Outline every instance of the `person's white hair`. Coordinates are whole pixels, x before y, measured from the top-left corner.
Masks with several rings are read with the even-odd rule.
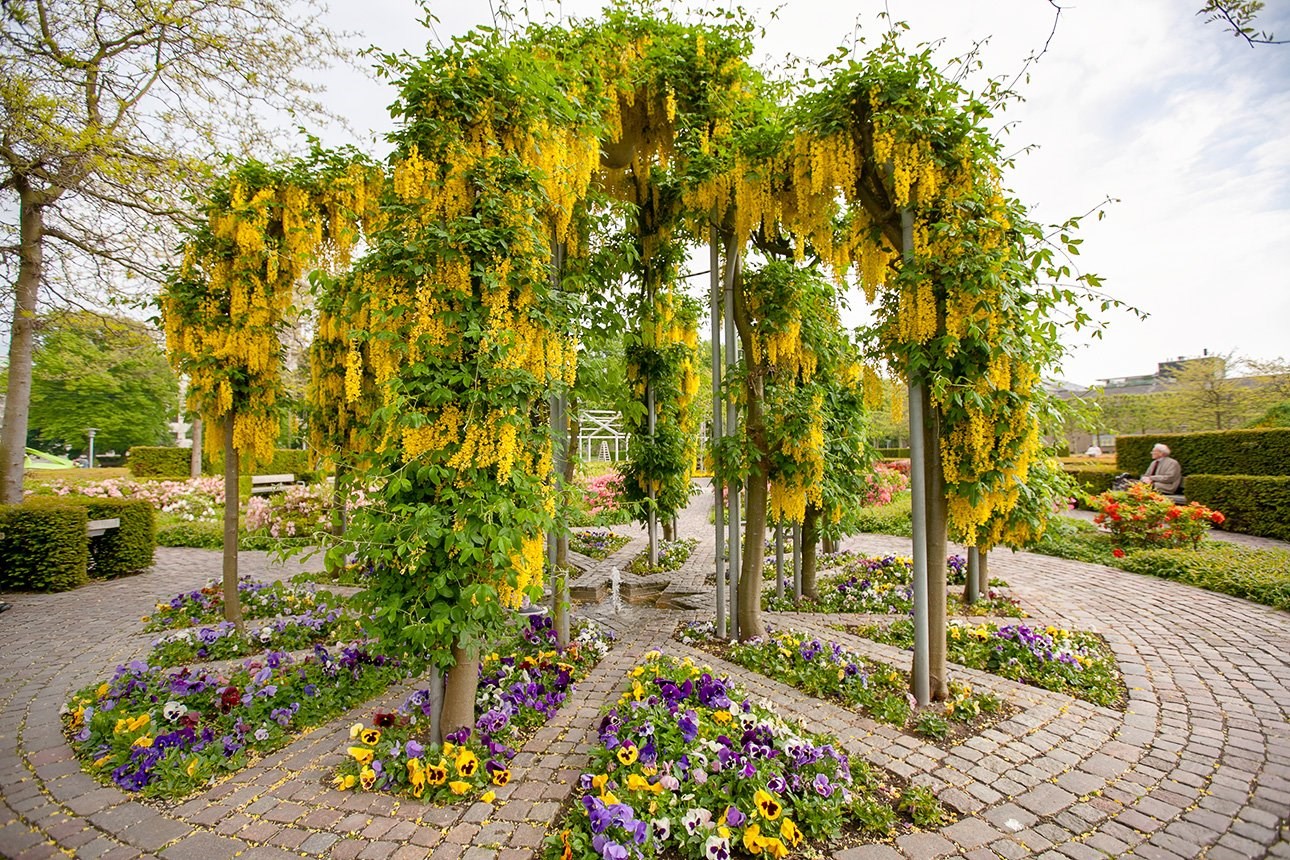
[[[1169,456],[1171,453],[1170,447],[1163,443],[1156,443],[1153,447],[1152,451],[1161,451],[1165,456]]]

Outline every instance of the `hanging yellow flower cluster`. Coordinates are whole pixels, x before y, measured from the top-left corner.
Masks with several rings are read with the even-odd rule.
[[[376,204],[384,176],[378,168],[354,164],[339,172],[279,171],[251,163],[231,174],[207,207],[204,227],[193,234],[185,246],[182,265],[163,293],[162,306],[169,354],[176,370],[189,376],[189,405],[213,425],[231,416],[234,448],[251,462],[271,458],[279,427],[281,333],[298,292],[300,277],[327,255],[346,261],[362,229],[376,226],[380,218]],[[211,453],[219,452],[220,433],[206,435]]]

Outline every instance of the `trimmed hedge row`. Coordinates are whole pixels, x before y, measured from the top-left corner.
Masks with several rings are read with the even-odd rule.
[[[1121,472],[1115,466],[1098,464],[1063,464],[1063,471],[1075,481],[1086,494],[1097,495],[1109,490],[1115,476]]]
[[[910,457],[910,448],[881,448],[877,449],[880,457],[886,459],[904,459]]]
[[[135,478],[187,478],[190,474],[191,450],[186,448],[146,446],[134,446],[127,451],[126,464]]]
[[[136,446],[129,449],[126,462],[134,477],[181,479],[189,477],[191,450],[187,448],[144,446]],[[310,468],[308,451],[300,449],[276,449],[270,463],[257,465],[253,472],[243,467],[242,474],[278,474],[291,473],[306,481],[316,479],[316,473]],[[213,459],[203,458],[203,473],[208,474],[222,474],[224,459],[220,456]]]
[[[30,499],[19,505],[0,506],[0,587],[7,589],[50,591],[68,590],[86,584],[90,578],[105,579],[144,569],[152,564],[155,541],[153,509],[147,501],[66,497]],[[120,526],[92,539],[87,534],[88,520],[120,519]]]
[[[1169,445],[1173,456],[1182,466],[1187,495],[1191,498],[1191,475],[1235,475],[1276,476],[1290,473],[1290,428],[1275,428],[1116,437],[1117,465],[1120,471],[1138,475],[1144,474],[1151,461],[1151,448],[1158,443]]]
[[[1227,519],[1221,527],[1230,531],[1290,541],[1290,476],[1204,475],[1197,474],[1185,477],[1185,492],[1189,501],[1198,501],[1210,508],[1221,511]]]

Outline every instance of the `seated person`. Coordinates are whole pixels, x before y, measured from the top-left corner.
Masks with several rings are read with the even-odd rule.
[[[1151,455],[1153,461],[1141,479],[1145,483],[1149,484],[1156,491],[1166,495],[1179,493],[1183,478],[1179,462],[1170,456],[1171,452],[1167,445],[1159,443],[1153,446]]]

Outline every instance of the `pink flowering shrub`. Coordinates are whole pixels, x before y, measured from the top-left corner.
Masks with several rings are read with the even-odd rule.
[[[40,492],[57,496],[79,495],[87,497],[144,500],[150,502],[157,511],[188,521],[218,519],[221,515],[224,499],[223,479],[219,477],[206,477],[196,479],[159,481],[112,478],[97,483],[69,484],[56,480],[48,483]]]
[[[254,496],[248,500],[245,515],[245,527],[248,533],[261,532],[275,539],[305,537],[329,530],[332,493],[331,488],[324,484],[290,486],[283,492],[267,496]]]
[[[898,493],[909,489],[908,466],[907,461],[897,461],[906,464],[903,472],[897,464],[875,463],[873,474],[866,479],[869,489],[863,504],[868,507],[888,505]]]
[[[583,494],[589,511],[593,516],[608,513],[617,513],[621,508],[620,502],[623,492],[621,478],[618,474],[610,472],[587,479],[583,483]]]

